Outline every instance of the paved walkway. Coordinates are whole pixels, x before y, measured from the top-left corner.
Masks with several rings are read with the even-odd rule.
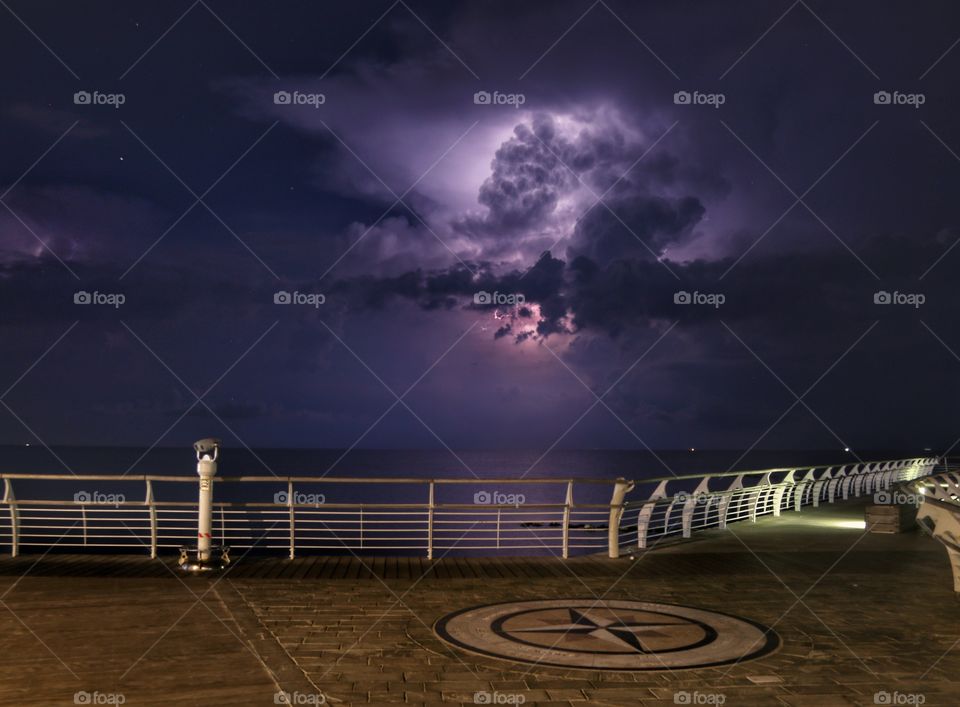
[[[389,704],[475,704],[475,695],[505,704],[572,705],[722,704],[731,705],[872,705],[889,695],[889,704],[959,705],[960,697],[960,606],[954,594],[946,554],[938,544],[917,532],[895,535],[866,534],[855,525],[863,516],[862,506],[851,504],[765,519],[616,561],[599,558],[556,559],[374,560],[367,569],[353,558],[245,559],[221,579],[191,578],[183,581],[161,563],[143,558],[58,556],[0,559],[0,704],[35,705],[75,704],[75,694],[95,705],[125,700],[125,704],[273,705],[279,688],[292,693],[295,704]],[[742,664],[688,670],[626,673],[537,667],[478,656],[446,645],[431,630],[435,620],[457,609],[506,601],[573,598],[594,601],[598,598],[680,604],[725,612],[773,627],[784,644],[779,651]]]

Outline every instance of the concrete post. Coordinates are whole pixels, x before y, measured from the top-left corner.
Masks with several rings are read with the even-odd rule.
[[[608,551],[609,557],[614,559],[619,558],[619,526],[623,511],[623,505],[626,494],[634,488],[634,482],[620,478],[615,481],[613,494],[611,499],[610,506],[608,529]]]

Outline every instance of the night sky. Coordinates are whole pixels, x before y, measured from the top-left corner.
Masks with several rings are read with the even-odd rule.
[[[64,3],[6,0],[0,4],[0,362],[0,444],[184,445],[209,434],[254,447],[595,448],[948,448],[960,437],[958,267],[960,9],[955,2],[516,2],[124,2]]]

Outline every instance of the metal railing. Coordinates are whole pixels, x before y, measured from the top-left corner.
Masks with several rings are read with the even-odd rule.
[[[645,501],[625,504],[621,543],[646,548],[651,541],[673,536],[690,537],[694,531],[712,528],[724,528],[730,523],[756,519],[765,515],[780,516],[783,511],[800,511],[803,506],[817,506],[890,489],[893,484],[909,481],[929,475],[939,461],[934,457],[856,463],[832,466],[774,468],[765,470],[671,477],[638,481],[637,485],[656,485]]]
[[[954,579],[954,591],[960,593],[960,472],[950,470],[951,460],[944,459],[944,470],[940,473],[917,480],[908,486],[903,499],[895,499],[898,503],[918,505],[917,522],[946,548]]]
[[[776,469],[644,479],[457,479],[230,476],[214,478],[213,531],[219,543],[236,549],[283,550],[291,558],[303,552],[414,552],[434,558],[455,550],[488,554],[500,551],[549,552],[566,558],[573,554],[603,551],[616,558],[624,548],[647,548],[652,542],[743,521],[875,492],[929,474],[937,462],[935,458],[913,458],[826,466]],[[143,476],[0,474],[4,484],[0,512],[0,544],[16,555],[27,548],[89,548],[149,552],[153,558],[161,551],[197,542],[196,476],[148,475]],[[89,491],[98,485],[109,492]]]

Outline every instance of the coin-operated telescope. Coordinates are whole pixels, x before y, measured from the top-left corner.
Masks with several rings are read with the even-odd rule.
[[[179,565],[182,570],[193,573],[221,570],[230,563],[229,548],[225,546],[213,546],[212,541],[212,516],[213,480],[217,470],[217,460],[219,456],[220,439],[206,438],[198,441],[193,445],[197,455],[197,472],[199,476],[198,535],[196,547],[181,547]]]

